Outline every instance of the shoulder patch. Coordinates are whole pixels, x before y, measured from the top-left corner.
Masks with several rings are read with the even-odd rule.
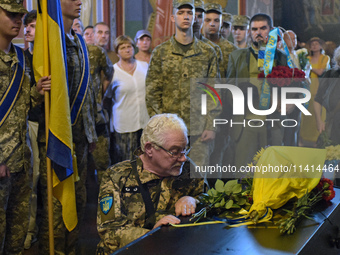
[[[113,195],[111,194],[106,194],[102,196],[99,203],[100,205],[101,211],[106,215],[108,214],[111,209],[113,205]]]

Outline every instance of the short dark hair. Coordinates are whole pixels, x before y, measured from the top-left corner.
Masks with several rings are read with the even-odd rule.
[[[272,19],[269,15],[262,13],[258,13],[254,15],[250,20],[250,26],[253,21],[267,21],[267,22],[271,29],[273,27],[273,23]]]
[[[91,25],[89,25],[85,27],[83,31],[84,33],[87,29],[91,29],[95,28]]]
[[[34,22],[37,18],[37,10],[32,10],[26,14],[23,20],[23,23],[26,27],[29,23]]]

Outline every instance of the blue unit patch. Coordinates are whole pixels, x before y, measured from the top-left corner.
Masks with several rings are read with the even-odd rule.
[[[100,200],[100,207],[102,211],[106,216],[111,209],[113,204],[113,198],[112,196],[108,196],[103,198]]]

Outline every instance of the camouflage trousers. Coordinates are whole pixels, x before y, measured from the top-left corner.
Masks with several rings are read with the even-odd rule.
[[[1,178],[0,181],[0,249],[0,255],[22,254],[24,247],[24,243],[28,229],[29,215],[29,204],[32,190],[31,183],[31,177],[26,170],[14,173],[11,173],[11,177],[7,178]]]
[[[123,133],[121,133],[115,132],[111,134],[111,146],[110,150],[111,156],[111,160],[113,164],[121,162],[125,160],[128,160],[133,159],[133,154],[135,150],[139,147],[140,147],[140,138],[142,133],[142,129],[140,129],[135,132]]]
[[[75,150],[76,151],[78,171],[80,179],[79,181],[75,183],[76,201],[78,223],[74,230],[70,232],[65,227],[62,217],[62,207],[59,201],[53,197],[53,221],[55,254],[60,255],[68,254],[73,255],[79,255],[83,254],[78,244],[79,234],[79,227],[82,222],[86,204],[86,188],[85,184],[86,180],[87,172],[88,144],[86,138],[84,138],[82,144],[78,143]],[[49,243],[48,220],[47,184],[46,148],[44,144],[40,144],[39,149],[41,159],[40,170],[40,183],[41,181],[43,207],[42,212],[42,222],[39,233],[39,254],[49,254]]]
[[[109,167],[111,163],[109,151],[110,143],[110,138],[108,137],[102,136],[98,136],[98,140],[96,143],[96,147],[94,151],[90,154],[89,155],[89,165],[93,166],[97,171],[98,183],[99,185],[102,176],[106,169]],[[92,160],[93,164],[90,163]],[[90,169],[93,170],[94,172],[94,169]]]

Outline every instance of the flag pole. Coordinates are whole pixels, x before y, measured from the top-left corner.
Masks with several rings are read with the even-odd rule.
[[[52,175],[51,160],[46,156],[47,168],[47,188],[48,210],[49,232],[49,245],[50,255],[54,255],[54,242],[53,221],[53,203],[52,190],[53,186],[52,181]],[[43,71],[43,76],[50,76],[49,58],[48,39],[48,25],[47,4],[47,0],[42,0],[42,6],[43,40],[43,64],[44,62]],[[48,139],[49,129],[50,105],[50,95],[49,91],[45,91],[44,95],[45,103],[45,124],[46,130],[45,128],[46,136],[46,152],[47,150]]]

